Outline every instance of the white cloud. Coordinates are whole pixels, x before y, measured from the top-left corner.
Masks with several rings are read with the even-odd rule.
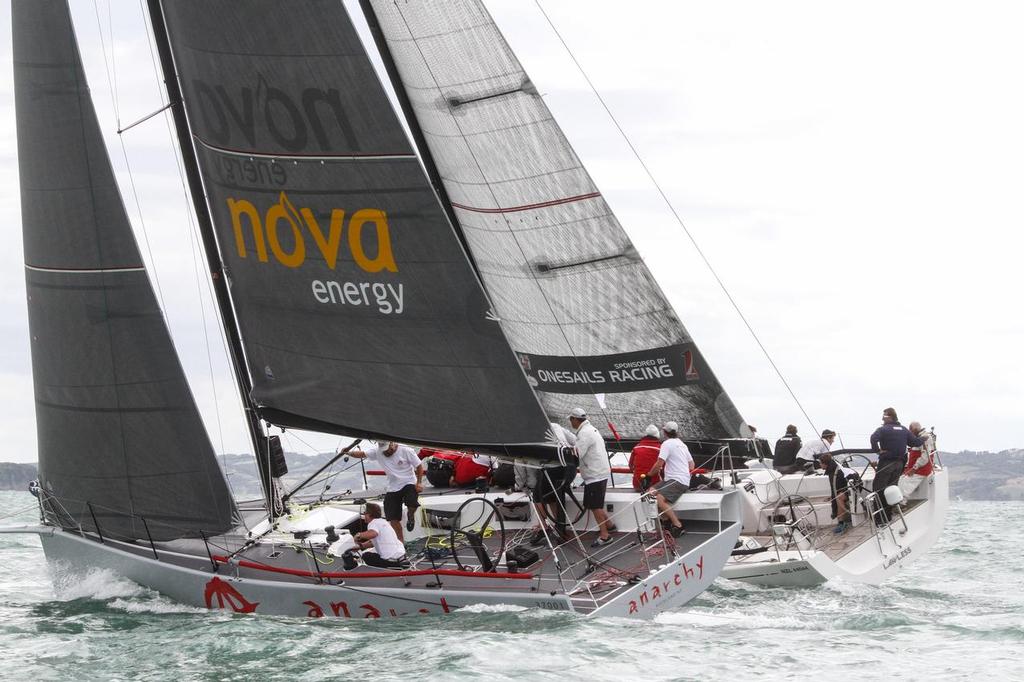
[[[705,3],[542,0],[548,11],[819,426],[861,435],[873,429],[882,406],[937,426],[945,449],[1019,447],[1024,404],[1024,365],[1016,355],[1024,343],[1020,267],[1024,208],[1016,197],[1024,183],[1024,92],[1017,86],[1024,47],[1016,35],[1024,10],[1011,2],[960,3],[861,3],[847,8],[825,3]],[[745,416],[769,437],[800,417],[797,410],[532,2],[504,0],[487,4],[678,311]],[[165,121],[161,115],[124,135],[155,266],[180,353],[216,445],[222,427],[228,451],[248,449],[205,284],[197,288],[187,214]],[[7,247],[0,252],[0,372],[9,458],[32,461],[35,449],[20,242],[11,66],[6,56],[0,71],[0,191],[6,211]],[[138,7],[116,2],[113,29],[121,124],[130,122],[161,106]],[[94,8],[83,1],[73,7],[90,83],[128,208],[144,242],[119,143]],[[9,9],[4,5],[0,28],[0,54],[10,55]],[[213,350],[213,372],[208,368],[207,339]],[[332,447],[333,438],[317,440],[317,447]],[[107,3],[100,1],[105,33]]]

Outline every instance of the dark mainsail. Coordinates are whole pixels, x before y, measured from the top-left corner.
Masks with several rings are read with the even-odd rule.
[[[573,405],[585,407],[608,438],[618,434],[627,441],[641,437],[647,424],[676,419],[689,438],[722,438],[740,435],[742,418],[671,307],[480,0],[360,0],[386,60],[394,64],[410,108],[438,170],[460,228],[510,342],[551,419],[562,418]]]
[[[51,519],[66,527],[99,528],[107,537],[170,539],[225,531],[232,527],[237,513],[188,387],[132,233],[96,119],[65,0],[13,0],[14,69],[25,262],[38,437],[40,478]]]
[[[336,0],[256,1],[251,2],[163,0],[163,13],[189,122],[252,379],[252,397],[264,417],[273,423],[328,432],[524,453],[543,442],[547,421],[499,325],[489,313],[490,303],[397,118],[342,3]]]

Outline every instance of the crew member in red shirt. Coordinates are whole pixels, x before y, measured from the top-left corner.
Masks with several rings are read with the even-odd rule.
[[[450,483],[451,487],[461,487],[473,485],[477,478],[489,479],[493,462],[491,457],[484,455],[475,455],[463,454],[455,463]]]
[[[650,471],[658,457],[661,443],[658,437],[659,431],[655,425],[651,424],[646,429],[645,436],[633,447],[629,460],[629,467],[633,473],[633,486],[636,491],[641,491],[641,477]],[[652,486],[661,480],[660,474],[653,477],[648,476],[648,485]]]

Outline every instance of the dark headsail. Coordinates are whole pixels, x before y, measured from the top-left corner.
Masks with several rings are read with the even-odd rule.
[[[94,517],[105,536],[147,538],[146,524],[155,540],[227,531],[234,523],[236,512],[178,360],[135,241],[107,156],[83,71],[66,0],[14,0],[13,5],[14,68],[25,261],[38,436],[40,481],[49,500],[50,519],[66,526],[94,529]]]
[[[254,399],[264,417],[277,424],[340,433],[513,452],[532,452],[544,439],[546,418],[497,322],[489,315],[490,303],[397,118],[342,4],[336,0],[307,0],[286,3],[258,0],[251,2],[163,0],[163,11],[177,72],[251,374]]]
[[[737,436],[743,420],[681,323],[480,0],[361,0],[385,57],[396,68],[410,108],[437,167],[462,232],[508,338],[550,417],[561,418],[577,403],[588,410],[606,436],[613,437],[612,423],[624,439],[638,439],[647,424],[677,419],[685,436],[709,438]]]

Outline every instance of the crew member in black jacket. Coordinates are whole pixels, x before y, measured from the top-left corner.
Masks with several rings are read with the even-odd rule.
[[[907,428],[900,424],[895,409],[890,407],[883,410],[883,424],[870,436],[871,448],[879,454],[878,458],[872,491],[879,494],[879,502],[885,511],[884,516],[878,522],[887,522],[890,517],[891,510],[884,497],[884,490],[889,486],[898,484],[899,478],[907,462],[907,447],[919,447],[923,442]]]
[[[786,429],[786,434],[776,442],[774,451],[773,464],[774,468],[784,474],[795,472],[796,463],[795,456],[802,446],[801,438],[797,435],[797,427],[794,425],[788,425]]]

